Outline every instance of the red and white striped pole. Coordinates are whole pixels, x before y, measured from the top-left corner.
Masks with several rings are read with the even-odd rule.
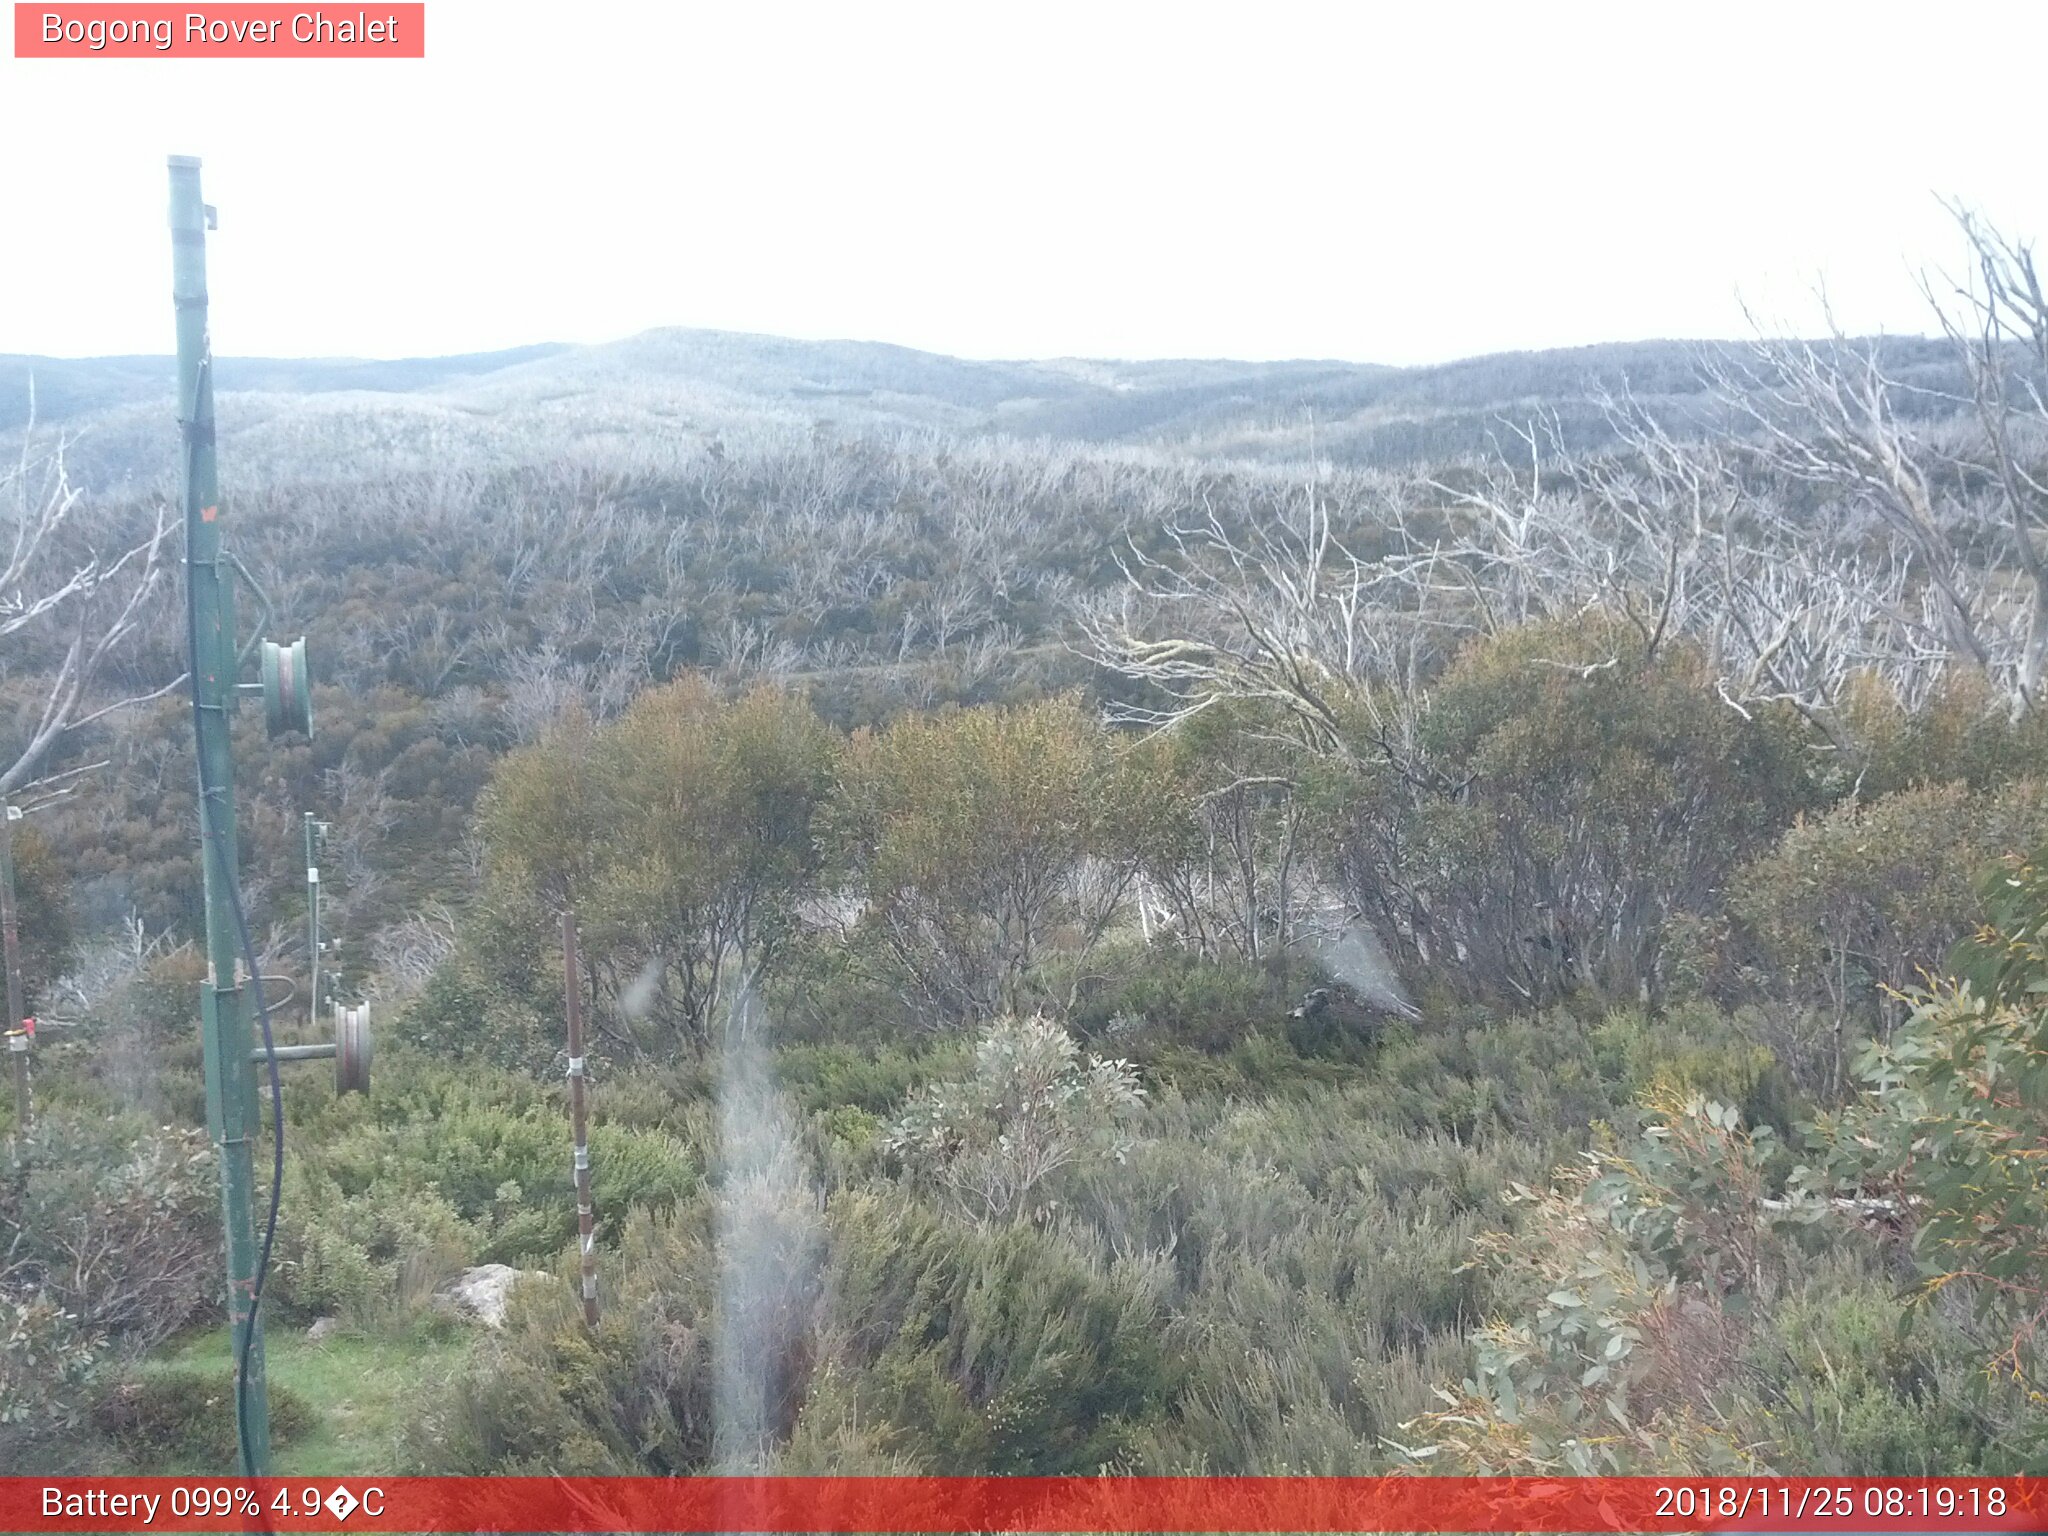
[[[592,1202],[587,1134],[586,1065],[578,953],[574,913],[565,909],[562,920],[568,1041],[567,1073],[572,1121],[574,1186],[576,1197],[581,1259],[581,1291],[586,1322],[594,1330],[599,1321],[594,1243],[594,1208]]]

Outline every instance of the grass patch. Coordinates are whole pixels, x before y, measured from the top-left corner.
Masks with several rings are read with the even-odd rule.
[[[281,1475],[317,1477],[387,1474],[406,1469],[410,1461],[409,1446],[419,1407],[460,1365],[473,1345],[474,1335],[437,1333],[427,1329],[402,1337],[365,1338],[335,1334],[315,1343],[296,1330],[272,1329],[265,1343],[269,1382],[294,1394],[310,1411],[310,1422],[291,1442],[274,1449],[272,1472]],[[172,1371],[216,1375],[224,1385],[232,1378],[228,1332],[225,1327],[186,1334],[142,1367],[143,1374]],[[150,1473],[229,1472],[233,1467],[148,1467]]]

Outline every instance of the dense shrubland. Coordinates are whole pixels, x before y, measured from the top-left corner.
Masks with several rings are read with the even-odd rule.
[[[718,1461],[719,1343],[735,1326],[717,1238],[733,1179],[714,1107],[735,1029],[766,1030],[799,1182],[744,1214],[787,1255],[750,1355],[772,1386],[771,1457],[787,1468],[1358,1470],[1423,1460],[1493,1466],[1807,1465],[1897,1470],[2024,1461],[2030,1410],[1946,1309],[1902,1345],[1865,1337],[1901,1316],[1898,1236],[1790,1177],[1837,1143],[1800,1126],[1856,1103],[1835,1055],[1912,1039],[1893,993],[1987,920],[1977,866],[2038,836],[2037,798],[2009,722],[1884,795],[1835,797],[1797,713],[1744,720],[1701,685],[1689,649],[1589,667],[1617,638],[1595,618],[1470,641],[1443,675],[1443,736],[1474,780],[1466,797],[1375,798],[1372,760],[1274,758],[1257,704],[1195,721],[1194,748],[1104,727],[1069,700],[975,707],[844,735],[787,692],[721,693],[691,679],[645,693],[609,724],[575,714],[505,760],[482,801],[483,881],[448,958],[407,1011],[378,1092],[364,1104],[300,1083],[275,1302],[281,1321],[337,1313],[353,1329],[436,1328],[431,1292],[464,1263],[567,1264],[555,913],[571,899],[584,917],[599,1073],[594,1137],[608,1317],[588,1338],[567,1290],[530,1289],[429,1422],[424,1464],[469,1469],[684,1470]],[[1390,924],[1386,955],[1417,1006],[1395,1012],[1326,964],[1366,817],[1471,965],[1435,965]],[[1542,1192],[1603,1124],[1587,1178]],[[1618,1421],[1587,1371],[1597,1365],[1630,1388]],[[1554,1298],[1590,1286],[1583,1320]]]
[[[2046,1455],[2034,1334],[2048,1309],[2036,1169],[2043,890],[2041,428],[2026,387],[2048,360],[2027,257],[1972,226],[1988,289],[1938,402],[1887,353],[1783,343],[1703,359],[1717,434],[1617,390],[1507,432],[1512,454],[1381,469],[1002,441],[759,430],[578,446],[539,468],[440,461],[343,479],[306,476],[312,441],[238,488],[244,555],[324,660],[313,743],[242,744],[246,877],[268,971],[296,968],[298,814],[325,815],[342,987],[375,995],[385,1043],[367,1100],[296,1078],[271,1315],[383,1337],[450,1336],[435,1289],[477,1261],[574,1273],[562,1092],[560,913],[578,914],[591,1037],[604,1322],[587,1331],[568,1284],[530,1283],[393,1455],[454,1471],[1287,1471],[1770,1468],[1831,1473],[2037,1469]],[[0,1449],[151,1456],[185,1430],[148,1412],[135,1358],[210,1309],[210,1226],[192,1026],[194,868],[183,716],[169,704],[106,715],[51,752],[51,767],[110,762],[17,840],[35,1001],[64,1020],[39,1058],[44,1112],[29,1169],[0,1188]],[[149,609],[106,682],[142,692],[177,670],[175,616]],[[0,713],[30,731],[37,693],[9,678]]]

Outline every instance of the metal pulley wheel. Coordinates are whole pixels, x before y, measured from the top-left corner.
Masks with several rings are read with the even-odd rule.
[[[305,637],[286,646],[264,641],[261,650],[261,682],[268,735],[274,737],[294,732],[312,736],[311,681]]]
[[[372,1051],[368,1004],[363,1004],[352,1008],[336,1004],[335,1052],[337,1093],[368,1093]]]

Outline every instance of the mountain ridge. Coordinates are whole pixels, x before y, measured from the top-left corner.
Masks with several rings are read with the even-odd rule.
[[[541,450],[580,404],[610,432],[722,431],[750,419],[841,433],[905,429],[1160,447],[1228,457],[1290,458],[1312,453],[1350,462],[1400,463],[1487,448],[1502,423],[1542,410],[1580,447],[1598,441],[1606,430],[1596,395],[1626,391],[1684,423],[1708,406],[1699,356],[1726,343],[1674,340],[1591,344],[1574,348],[1499,353],[1412,368],[1328,359],[965,359],[884,342],[800,340],[754,333],[671,327],[586,346],[547,342],[499,351],[398,359],[297,359],[222,357],[215,373],[226,425],[241,405],[270,422],[300,407],[325,418],[345,409],[359,414],[449,412],[501,422],[502,451]],[[0,353],[0,433],[27,426],[32,384],[37,425],[69,432],[99,423],[124,437],[170,413],[172,359],[147,355],[70,359]],[[1947,367],[1944,344],[1924,338],[1890,338],[1888,362],[1912,372]]]

